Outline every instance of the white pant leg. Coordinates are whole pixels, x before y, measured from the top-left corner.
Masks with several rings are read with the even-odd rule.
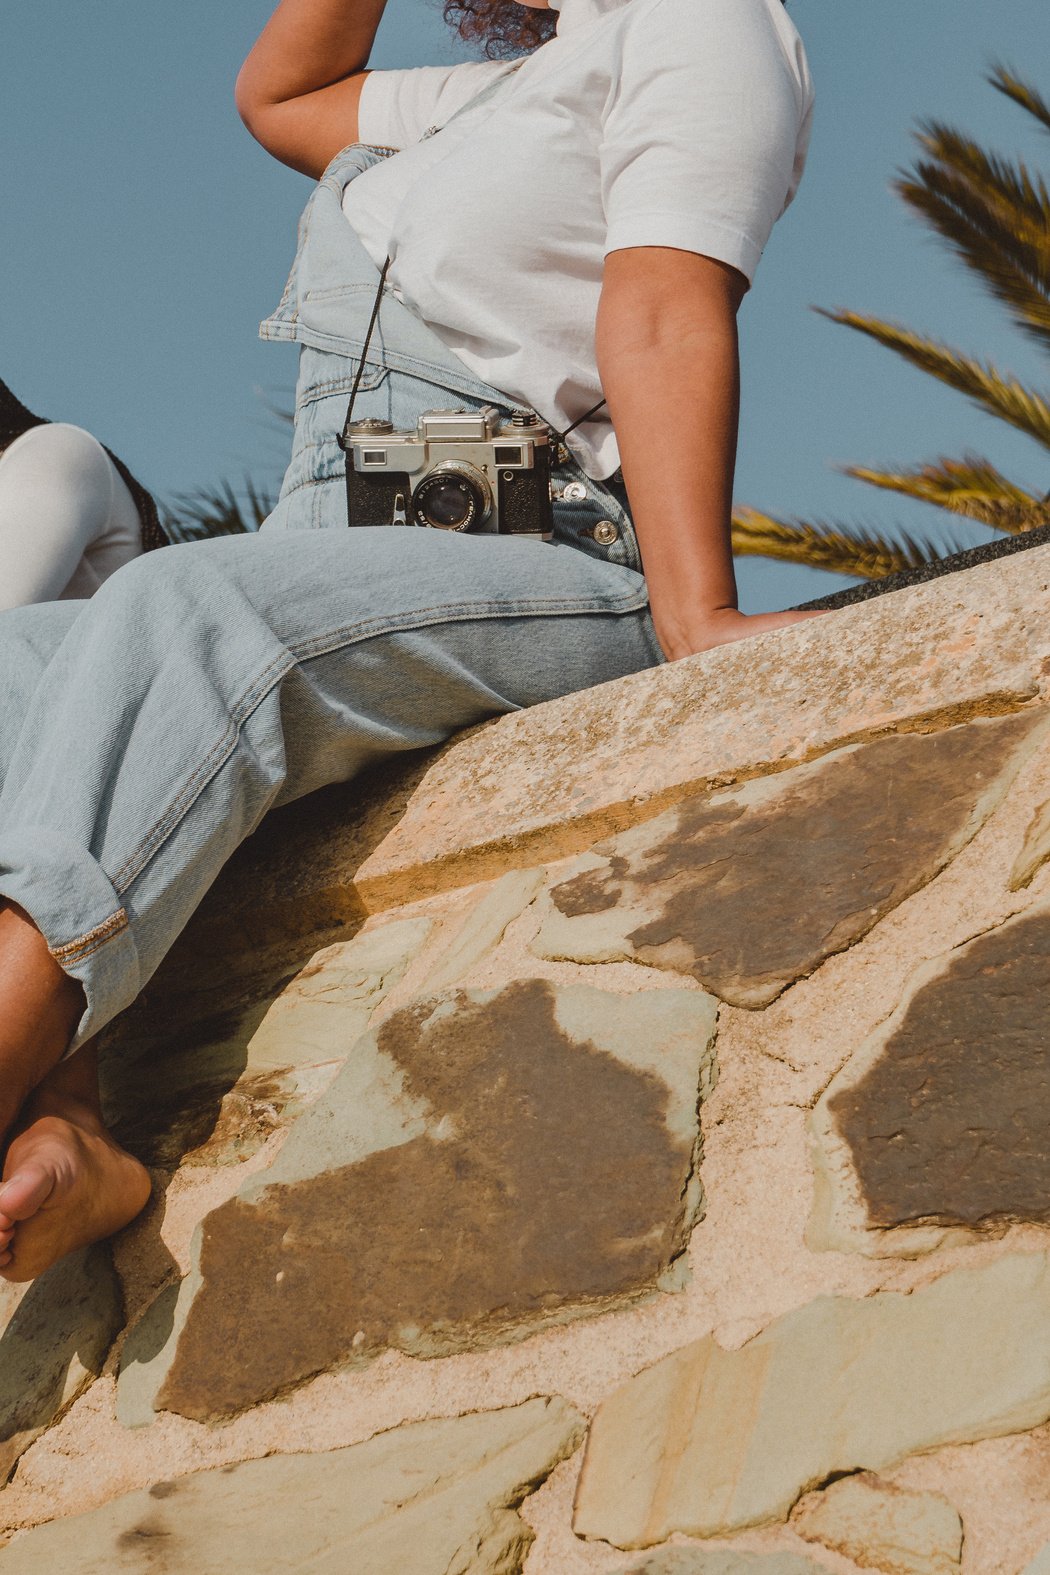
[[[14,441],[0,457],[0,610],[44,601],[90,596],[110,574],[142,551],[140,518],[131,495],[105,450],[89,433],[73,426],[55,423],[33,428]]]

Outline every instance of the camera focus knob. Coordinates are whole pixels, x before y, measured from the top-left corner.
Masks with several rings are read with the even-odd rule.
[[[345,435],[352,436],[367,436],[388,434],[393,432],[394,428],[392,421],[376,418],[365,418],[360,420],[349,423],[345,429]]]

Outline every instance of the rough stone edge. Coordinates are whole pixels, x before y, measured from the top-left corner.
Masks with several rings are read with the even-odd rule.
[[[682,796],[773,772],[841,746],[890,732],[934,730],[972,717],[1016,711],[1045,690],[1046,622],[1050,585],[1039,573],[1050,566],[1050,547],[1001,563],[990,563],[807,623],[642,672],[484,725],[447,746],[419,780],[398,823],[362,863],[355,885],[370,913],[547,859],[563,857],[674,804]],[[783,715],[766,752],[747,747],[739,756],[721,728],[725,709],[709,712],[712,691],[737,676],[750,693],[763,692],[765,705],[780,698]],[[841,674],[824,673],[824,689],[839,693],[832,717],[818,715],[803,692],[793,703],[786,678],[811,657]],[[887,696],[877,663],[857,668],[859,656],[898,634],[909,660],[896,673],[899,692]],[[675,768],[679,781],[638,781],[654,752],[666,759],[666,741],[677,717],[687,719]],[[505,763],[516,757],[542,763],[525,787],[506,784]],[[561,769],[565,740],[576,737],[588,769],[574,778]],[[629,740],[606,717],[633,707],[641,724]],[[470,781],[484,814],[470,818],[457,807]],[[1000,636],[1013,608],[1011,654],[1004,666]],[[614,778],[604,804],[594,790],[604,768]],[[999,653],[998,677],[986,672],[985,651]],[[451,825],[441,834],[443,799],[452,805]],[[605,736],[597,747],[588,735],[598,721]],[[494,815],[502,822],[497,837],[478,829],[492,826]],[[620,701],[613,709],[607,704],[614,686]],[[958,689],[960,671],[968,676],[963,695]],[[417,844],[426,828],[426,854]],[[931,668],[940,681],[926,684]]]

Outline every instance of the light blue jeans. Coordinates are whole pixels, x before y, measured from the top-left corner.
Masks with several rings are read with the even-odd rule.
[[[304,333],[294,274],[282,308],[302,347],[293,457],[276,511],[259,534],[170,547],[123,566],[89,601],[47,604],[0,613],[0,895],[28,911],[62,968],[83,984],[87,1003],[74,1048],[128,1006],[149,979],[230,855],[272,809],[398,753],[438,744],[463,727],[653,665],[661,660],[624,495],[614,484],[587,483],[587,497],[557,505],[554,543],[386,526],[347,528],[341,452],[336,443],[356,362],[351,337],[326,349]],[[470,381],[426,329],[392,301],[367,370],[359,411],[411,426],[422,409],[506,399]],[[361,154],[354,149],[333,164],[330,245],[358,245],[338,207],[339,179]],[[367,285],[376,272],[358,249],[324,264]],[[310,261],[309,224],[301,235],[297,268]],[[346,319],[356,333],[366,288]],[[330,312],[333,291],[318,289],[322,307]],[[581,478],[570,462],[558,482]]]
[[[655,664],[660,660],[641,575],[565,545],[390,527],[348,528],[313,531],[273,530],[164,549],[121,568],[89,602],[48,604],[0,613],[0,894],[27,910],[62,967],[84,985],[87,1003],[76,1045],[130,1003],[152,974],[234,849],[273,807],[354,774],[382,757],[440,742],[462,727]]]

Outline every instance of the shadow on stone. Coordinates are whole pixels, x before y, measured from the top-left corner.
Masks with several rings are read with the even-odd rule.
[[[624,958],[689,975],[731,1005],[761,1009],[832,955],[857,942],[887,913],[935,877],[970,840],[1000,801],[1017,772],[1046,736],[1046,712],[1040,711],[964,724],[932,735],[900,734],[835,751],[817,761],[713,795],[696,798],[596,848],[588,868],[552,888],[552,911],[532,946],[539,955],[584,962]]]
[[[902,1011],[871,1043],[856,1071],[848,1065],[826,1097],[827,1108],[848,1151],[867,1210],[869,1226],[881,1229],[926,1223],[980,1228],[1015,1221],[1050,1223],[1050,911],[1043,909],[1021,916],[956,950],[916,982]]]
[[[107,1247],[97,1247],[71,1255],[29,1285],[0,1285],[0,1484],[5,1483],[24,1450],[99,1373],[122,1324],[123,1312],[120,1288]]]
[[[294,1110],[296,1086],[276,1065],[246,1077],[248,1044],[276,998],[322,946],[352,938],[367,916],[354,887],[354,872],[396,821],[435,752],[426,750],[275,810],[235,853],[139,999],[102,1037],[100,1061],[104,1109],[119,1139],[148,1166],[173,1171],[180,1163],[225,1164],[249,1158]]]

